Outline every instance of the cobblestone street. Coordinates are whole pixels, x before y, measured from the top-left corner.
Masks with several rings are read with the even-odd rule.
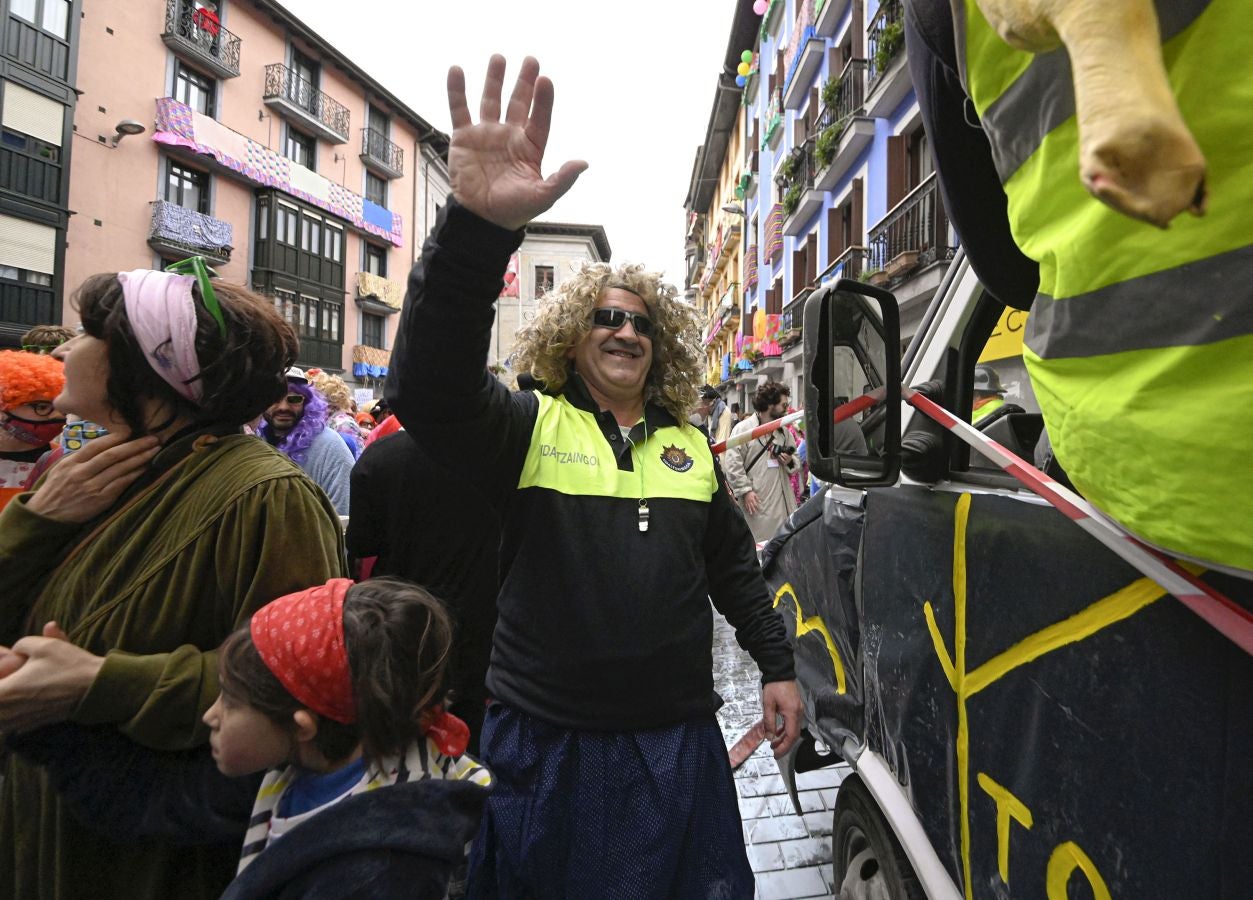
[[[749,860],[754,872],[759,900],[834,896],[831,859],[831,832],[837,788],[849,769],[844,764],[798,775],[798,787],[803,813],[799,818],[795,813],[767,741],[734,773]],[[732,627],[716,613],[713,644],[715,688],[726,702],[718,716],[728,747],[761,718],[759,673],[750,656],[737,645]]]

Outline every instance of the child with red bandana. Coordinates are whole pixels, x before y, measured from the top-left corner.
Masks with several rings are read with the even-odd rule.
[[[238,875],[223,897],[338,895],[332,887],[337,881],[345,895],[443,897],[450,872],[460,863],[464,846],[474,834],[492,778],[486,769],[464,753],[469,729],[439,707],[453,629],[443,605],[417,586],[396,579],[377,579],[355,585],[348,579],[334,579],[323,585],[273,601],[224,642],[219,657],[221,696],[203,717],[211,730],[210,744],[220,772],[232,777],[269,769],[258,793],[245,838]]]
[[[63,367],[61,361],[50,356],[16,351],[0,351],[0,509],[24,489],[39,459],[49,448],[52,441],[60,436],[66,419],[54,409],[53,400],[62,390],[64,383]]]
[[[160,753],[68,723],[8,739],[8,747],[45,766],[76,814],[127,838],[161,837],[186,843],[219,842],[247,822],[238,874],[222,900],[269,897],[370,897],[443,898],[478,824],[493,777],[465,751],[469,729],[440,707],[453,625],[441,603],[415,584],[383,577],[358,584],[342,578],[272,601],[225,641],[219,651],[220,696],[204,716],[217,771],[209,777],[203,755]],[[247,818],[238,795],[246,776],[267,770]],[[0,648],[0,678],[24,663],[20,642],[11,652]],[[106,781],[145,785],[139,803],[134,790],[108,790]],[[64,636],[49,622],[44,636]]]

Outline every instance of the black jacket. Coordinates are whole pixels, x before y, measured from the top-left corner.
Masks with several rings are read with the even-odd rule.
[[[389,786],[347,798],[307,820],[271,844],[242,871],[223,894],[223,900],[297,900],[339,900],[343,898],[438,900],[446,895],[449,878],[478,827],[488,789],[468,781],[428,779]]]
[[[707,500],[649,499],[652,516],[648,535],[638,532],[635,500],[518,486],[541,407],[539,392],[511,392],[484,370],[496,300],[510,253],[521,243],[521,233],[502,230],[452,202],[444,210],[412,273],[387,382],[387,400],[406,428],[431,456],[452,459],[502,515],[501,586],[487,689],[495,698],[560,727],[588,730],[630,730],[660,727],[712,713],[721,702],[713,690],[711,600],[736,630],[738,642],[752,654],[767,682],[793,679],[792,653],[757,563],[750,531],[719,476]],[[630,472],[634,463],[611,413],[599,410],[574,374],[559,393],[563,402],[593,418],[601,436],[595,446],[573,448]],[[660,428],[680,426],[666,410],[650,404],[632,440],[653,453],[648,439]],[[687,452],[710,452],[702,435]],[[449,448],[450,428],[464,439]]]

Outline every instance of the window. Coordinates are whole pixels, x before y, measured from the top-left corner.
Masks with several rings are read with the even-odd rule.
[[[322,254],[325,258],[337,263],[342,261],[343,234],[342,230],[327,223],[324,228],[325,247]]]
[[[922,183],[934,170],[934,164],[929,147],[928,139],[922,127],[919,127],[909,135],[906,147],[908,171],[908,189],[912,189]]]
[[[288,126],[284,148],[284,155],[291,160],[310,169],[314,169],[314,151],[316,143],[314,139],[299,132]]]
[[[275,290],[274,304],[279,313],[291,326],[299,331],[300,313],[301,308],[293,291]]]
[[[207,173],[184,167],[171,161],[168,165],[164,199],[169,202],[204,214],[208,214],[208,177]]]
[[[207,116],[213,117],[215,113],[215,81],[177,62],[175,68],[173,95],[176,100]]]
[[[302,218],[300,248],[306,252],[320,255],[322,250],[321,233],[321,220],[305,212]]]
[[[369,172],[365,174],[365,195],[366,199],[382,207],[387,207],[387,181]]]
[[[10,0],[10,13],[63,40],[68,38],[70,4],[69,0]]]
[[[363,312],[361,340],[362,344],[369,347],[384,349],[385,323],[385,317]]]
[[[534,295],[537,300],[553,290],[554,286],[555,271],[553,266],[536,266],[534,270]]]
[[[319,113],[317,91],[319,70],[318,64],[293,47],[290,70],[291,76],[288,81],[287,88],[288,99],[297,105],[315,115]]]
[[[5,147],[38,157],[48,162],[58,163],[60,154],[59,147],[33,137],[4,128],[0,141]]]
[[[298,224],[299,214],[297,210],[284,204],[279,204],[276,211],[276,218],[275,237],[278,242],[291,246],[296,246],[298,242]]]
[[[0,265],[0,278],[15,281],[19,281],[35,285],[48,287],[52,285],[52,275],[6,265]]]
[[[367,124],[369,129],[385,137],[389,135],[389,119],[381,110],[372,104],[369,104],[367,111]]]
[[[385,249],[371,244],[365,244],[363,269],[367,272],[382,277],[386,277],[387,265],[386,267],[387,254]]]

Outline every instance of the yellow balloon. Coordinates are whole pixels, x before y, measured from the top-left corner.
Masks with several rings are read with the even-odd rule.
[[[746,76],[750,73],[751,69],[750,64],[745,62],[741,62],[737,68],[737,72],[739,75]]]

